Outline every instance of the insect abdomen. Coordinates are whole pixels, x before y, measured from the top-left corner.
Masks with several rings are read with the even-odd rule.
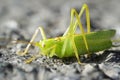
[[[84,42],[83,37],[82,35],[75,35],[74,40],[75,40],[75,44],[77,48],[77,50],[80,56],[81,55],[88,54],[88,52],[89,51],[91,53],[96,52],[107,49],[111,47],[112,47],[112,43],[111,39],[114,35],[115,34],[115,30],[106,30],[108,31],[103,31],[93,32],[89,34],[87,34],[85,35],[87,42],[88,47],[88,51],[87,50],[87,49]],[[68,46],[67,44],[66,52],[64,57],[75,56],[75,55],[72,45],[73,47],[72,40],[70,43],[70,40]]]
[[[89,50],[89,52],[96,52],[107,49],[111,47],[112,47],[112,43],[111,39],[115,34],[115,30],[108,30],[106,31],[100,31],[88,34],[85,35],[86,37],[87,42],[88,46],[88,51],[87,50],[85,44],[81,35],[80,36],[76,36],[75,39],[76,46],[78,50],[79,54],[87,54]]]
[[[78,44],[78,41],[74,41],[76,42],[76,46],[79,46],[77,48],[78,52],[80,55],[85,54],[89,53],[88,52],[89,51],[90,53],[95,52],[96,52],[110,48],[112,45],[112,44],[111,40],[106,40],[108,39],[104,40],[100,40],[96,39],[94,40],[87,40],[88,47],[88,51],[87,50],[86,46],[85,45],[83,40],[81,40]]]

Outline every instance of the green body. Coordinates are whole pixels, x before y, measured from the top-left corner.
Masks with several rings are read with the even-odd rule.
[[[54,38],[50,39],[44,40],[38,43],[35,44],[40,48],[42,54],[45,55],[52,57],[52,56],[56,56],[60,58],[67,57],[75,56],[74,49],[73,51],[73,46],[71,38],[67,38],[70,40],[67,43],[69,44],[66,46],[65,53],[63,54],[61,54],[62,52],[64,41],[66,37],[65,36],[63,37]],[[89,52],[91,53],[96,52],[107,49],[111,47],[112,47],[112,43],[111,39],[115,34],[115,30],[107,30],[105,31],[106,30],[102,31],[93,32],[85,34],[88,46]],[[79,55],[89,54],[88,53],[88,52],[85,45],[83,38],[81,34],[76,34],[78,35],[74,35],[75,44],[77,48]]]

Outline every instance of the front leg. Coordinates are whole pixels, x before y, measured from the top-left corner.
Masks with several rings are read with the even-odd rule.
[[[35,39],[38,34],[39,30],[42,36],[43,40],[46,40],[46,36],[43,29],[41,28],[43,27],[38,27],[38,30],[37,28],[31,39],[24,51],[18,51],[17,54],[22,55],[22,56],[26,54],[27,54],[28,51],[31,45],[31,43],[33,43]]]

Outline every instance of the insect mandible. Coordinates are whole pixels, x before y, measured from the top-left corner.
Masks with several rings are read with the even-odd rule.
[[[39,56],[40,54],[51,57],[56,56],[60,58],[66,57],[70,57],[74,56],[76,57],[79,64],[81,63],[79,57],[81,55],[87,54],[89,55],[93,53],[93,52],[97,52],[103,50],[108,49],[112,47],[112,42],[111,38],[114,36],[116,31],[112,29],[108,30],[104,30],[95,32],[91,32],[90,28],[90,18],[89,9],[87,5],[88,4],[83,4],[83,5],[79,14],[78,14],[76,10],[74,9],[71,10],[71,19],[69,27],[67,29],[63,35],[63,36],[52,38],[47,39],[44,31],[42,27],[38,27],[35,32],[33,36],[28,44],[26,48],[23,52],[18,52],[18,54],[22,55],[26,55],[28,52],[29,48],[34,41],[34,40],[38,33],[40,30],[40,32],[42,36],[43,40],[38,41],[40,42],[35,42],[35,46],[39,47],[41,52],[40,52]],[[83,13],[84,11],[86,15],[87,28],[87,32],[84,31],[83,26],[80,19]],[[80,34],[76,34],[75,32],[77,28],[78,26],[81,32]],[[29,63],[29,60],[28,61]]]

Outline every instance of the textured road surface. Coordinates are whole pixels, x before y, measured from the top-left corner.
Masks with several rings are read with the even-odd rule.
[[[102,51],[92,55],[91,56],[90,58],[86,58],[82,56],[81,57],[81,61],[86,64],[80,66],[77,62],[75,57],[60,59],[56,57],[51,58],[44,56],[42,56],[36,59],[31,63],[27,65],[24,61],[27,59],[29,59],[32,54],[34,54],[38,53],[38,49],[33,46],[30,50],[28,55],[24,56],[19,56],[15,53],[19,50],[23,50],[26,46],[26,43],[18,43],[14,44],[10,41],[13,40],[18,40],[29,41],[35,30],[38,26],[42,26],[45,30],[47,37],[53,37],[62,35],[65,31],[69,25],[70,19],[70,12],[71,8],[76,8],[79,12],[83,3],[87,3],[90,9],[91,21],[92,30],[111,29],[116,29],[117,33],[115,38],[119,38],[120,34],[120,14],[119,5],[120,1],[118,0],[64,0],[13,0],[0,0],[0,80],[120,80],[120,48],[118,47],[114,47],[108,50]],[[85,19],[83,15],[82,21],[84,26],[85,26]],[[38,40],[42,38],[39,35],[36,39],[36,41],[40,41]],[[118,42],[117,45],[119,45]]]

